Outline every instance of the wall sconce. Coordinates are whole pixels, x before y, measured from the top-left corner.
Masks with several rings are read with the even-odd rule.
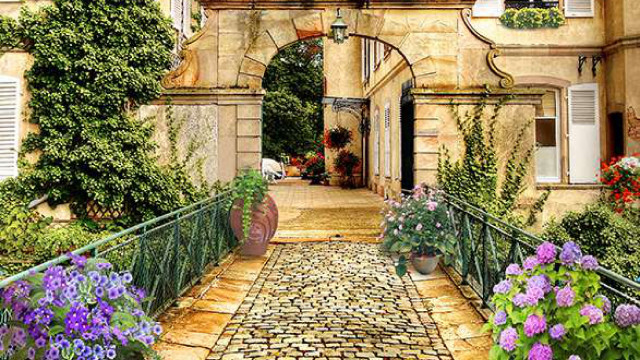
[[[337,9],[337,17],[331,26],[331,31],[330,35],[333,39],[335,43],[340,44],[344,43],[348,38],[348,26],[342,17],[340,9]]]

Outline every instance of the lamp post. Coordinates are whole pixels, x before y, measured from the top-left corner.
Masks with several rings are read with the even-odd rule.
[[[336,19],[331,26],[331,31],[330,35],[333,39],[335,43],[340,44],[344,43],[344,41],[348,39],[348,26],[342,17],[340,9],[337,9],[337,15]]]

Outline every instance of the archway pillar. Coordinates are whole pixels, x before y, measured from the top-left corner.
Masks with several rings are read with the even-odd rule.
[[[544,91],[527,89],[495,90],[488,92],[481,90],[438,90],[415,88],[411,92],[414,98],[415,114],[415,128],[414,147],[415,165],[414,172],[415,182],[436,185],[437,179],[438,158],[441,147],[445,146],[455,158],[460,155],[463,149],[452,106],[460,106],[460,115],[473,107],[484,102],[489,106],[496,105],[502,102],[504,108],[501,114],[517,120],[533,119],[535,115],[535,106],[540,104]]]

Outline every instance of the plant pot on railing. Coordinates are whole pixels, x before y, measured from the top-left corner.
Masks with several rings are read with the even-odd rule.
[[[268,194],[268,184],[258,171],[251,170],[245,172],[234,179],[231,185],[232,197],[232,204],[230,212],[230,225],[236,237],[242,245],[242,254],[247,255],[259,256],[264,254],[270,241],[275,234],[278,223],[278,210],[275,202]]]
[[[254,204],[251,214],[250,221],[251,222],[247,235],[243,225],[243,215],[244,199],[239,199],[235,200],[231,210],[230,219],[230,224],[234,234],[242,245],[242,254],[246,255],[257,256],[265,254],[269,242],[273,237],[277,229],[278,219],[278,211],[276,203],[271,196],[266,195],[261,203]]]

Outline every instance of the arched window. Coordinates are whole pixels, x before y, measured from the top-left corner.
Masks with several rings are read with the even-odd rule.
[[[0,76],[0,180],[17,175],[18,171],[17,164],[18,144],[20,93],[20,81],[16,78],[4,76]]]

